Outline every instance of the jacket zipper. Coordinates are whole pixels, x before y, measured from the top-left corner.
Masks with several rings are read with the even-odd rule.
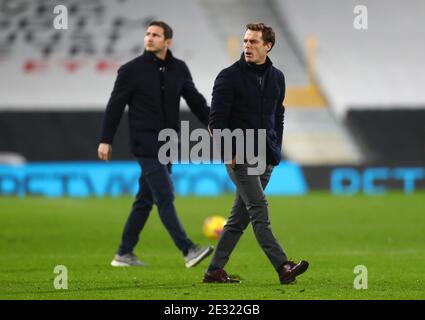
[[[261,129],[263,126],[263,90],[262,88],[263,76],[259,76],[261,77],[258,77],[258,81],[260,93],[260,99],[261,97],[260,106],[260,111],[261,117],[260,115],[261,121]]]
[[[166,122],[165,103],[164,99],[165,93],[165,68],[164,66],[159,68],[160,76],[160,89],[161,95],[160,93],[161,103],[161,107],[163,115],[163,124],[164,128],[166,126]]]

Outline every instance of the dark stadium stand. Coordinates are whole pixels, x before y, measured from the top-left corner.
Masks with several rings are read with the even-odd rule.
[[[367,158],[366,161],[369,164],[380,164],[417,165],[425,165],[425,110],[421,109],[415,110],[405,110],[388,109],[384,110],[350,110],[346,120],[346,124]]]
[[[32,111],[22,112],[2,111],[0,115],[1,136],[0,141],[0,151],[18,154],[22,156],[28,161],[74,161],[97,160],[97,148],[99,141],[99,133],[103,112],[99,111]],[[133,159],[129,146],[129,140],[127,112],[123,116],[115,137],[113,146],[114,160],[129,160]],[[181,116],[181,121],[190,121],[190,129],[204,127],[199,120],[189,111],[182,111]]]

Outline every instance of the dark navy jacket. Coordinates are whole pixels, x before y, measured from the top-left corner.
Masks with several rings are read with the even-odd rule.
[[[233,130],[239,128],[243,130],[248,129],[266,129],[267,144],[266,148],[267,152],[267,163],[277,165],[280,161],[283,129],[284,115],[285,108],[282,104],[285,96],[285,81],[283,73],[279,70],[273,67],[271,60],[267,57],[266,63],[267,67],[263,77],[261,86],[256,73],[250,70],[251,66],[246,63],[243,54],[240,60],[220,72],[215,81],[210,114],[209,119],[209,125],[210,129],[222,129],[226,128]],[[257,151],[258,145],[254,147]]]
[[[107,106],[103,121],[100,142],[112,144],[115,133],[126,105],[130,106],[128,112],[131,146],[133,154],[137,157],[157,157],[159,148],[163,142],[158,142],[159,131],[165,128],[170,128],[179,131],[180,118],[179,113],[180,100],[183,96],[192,112],[207,126],[209,111],[206,100],[197,90],[194,84],[189,70],[185,62],[173,57],[172,53],[168,50],[166,59],[163,63],[152,53],[145,51],[142,55],[121,66],[118,71],[117,78]]]

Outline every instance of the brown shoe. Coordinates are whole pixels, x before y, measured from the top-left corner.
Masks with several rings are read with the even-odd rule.
[[[241,282],[239,280],[234,278],[230,278],[228,274],[226,273],[224,269],[218,269],[211,271],[207,271],[204,275],[203,282],[206,283],[237,283]]]
[[[278,271],[278,273],[281,284],[289,284],[295,281],[295,278],[303,273],[308,269],[309,263],[306,261],[302,260],[297,264],[292,261],[288,261],[283,264]]]

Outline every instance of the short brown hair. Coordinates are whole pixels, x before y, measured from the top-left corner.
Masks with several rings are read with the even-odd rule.
[[[272,45],[270,50],[272,49],[275,43],[275,33],[271,27],[267,26],[263,23],[251,23],[246,25],[246,30],[258,31],[262,32],[262,38],[264,43],[271,43]]]
[[[157,26],[161,27],[164,31],[164,38],[167,39],[172,39],[173,35],[173,31],[171,27],[166,23],[162,21],[153,21],[151,22],[150,22],[148,27],[153,26]]]

